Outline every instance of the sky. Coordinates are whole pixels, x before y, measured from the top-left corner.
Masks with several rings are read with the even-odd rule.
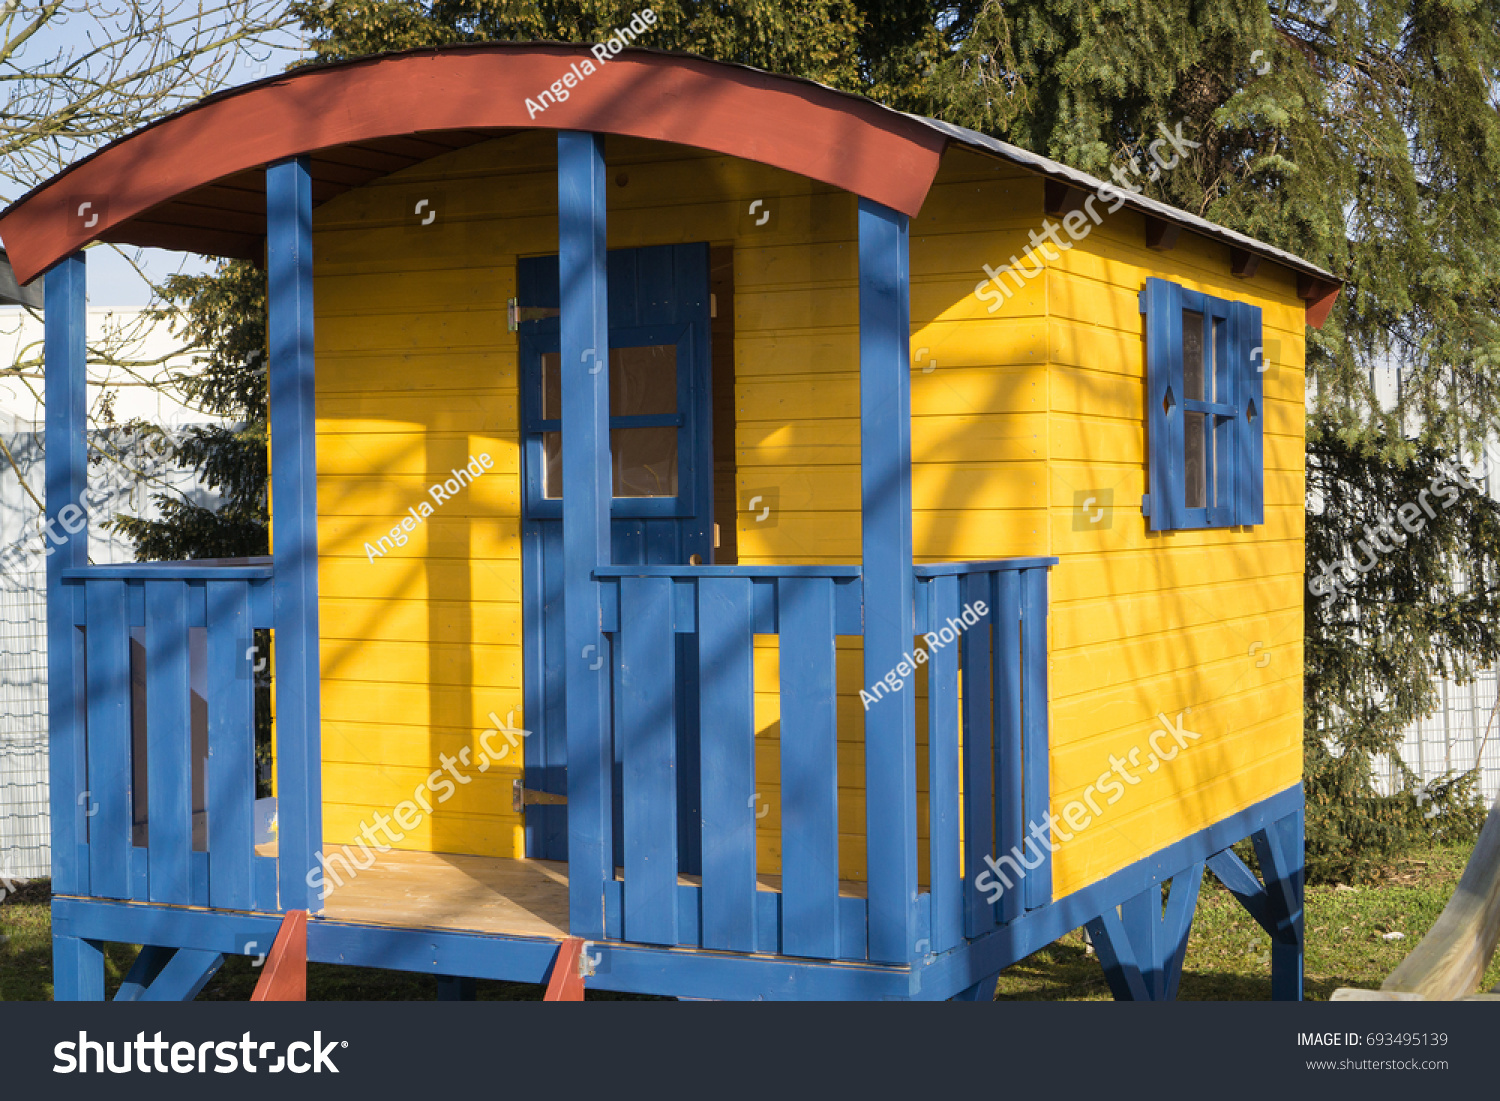
[[[153,279],[160,281],[172,273],[200,274],[212,271],[215,265],[212,259],[195,255],[158,249],[126,249],[124,255],[113,247],[99,246],[87,251],[88,268],[87,293],[89,307],[114,309],[139,308],[149,304],[151,296],[149,285],[136,270],[137,266],[147,271]]]
[[[99,246],[88,250],[88,299],[90,308],[128,309],[146,306],[151,299],[150,286],[135,269],[136,264],[158,281],[177,271],[198,275],[212,270],[215,261],[194,255],[163,250],[126,248],[124,256],[115,247]],[[37,64],[55,54],[59,48],[71,51],[88,50],[91,34],[97,38],[99,27],[85,11],[77,10],[66,22],[46,28],[45,38],[39,34],[35,46],[28,45],[29,56],[21,55],[20,62]],[[227,75],[226,88],[244,84],[279,71],[300,55],[294,34],[286,34],[287,47],[256,51],[255,57],[241,57]],[[196,0],[164,0],[167,12],[197,7]],[[81,3],[69,3],[68,8],[83,8]],[[145,0],[145,6],[154,6],[155,0]],[[0,10],[10,6],[0,0]],[[81,149],[79,158],[91,150]]]

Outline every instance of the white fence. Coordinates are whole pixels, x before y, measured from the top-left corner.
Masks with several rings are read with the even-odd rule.
[[[1447,681],[1438,685],[1442,703],[1433,715],[1412,725],[1406,732],[1399,754],[1402,761],[1422,780],[1434,780],[1448,773],[1462,773],[1478,767],[1478,787],[1488,803],[1493,803],[1500,794],[1500,714],[1496,713],[1497,675],[1495,670],[1480,672],[1470,684],[1460,686]],[[1401,781],[1398,769],[1389,761],[1386,766],[1385,786],[1388,791],[1400,789]]]

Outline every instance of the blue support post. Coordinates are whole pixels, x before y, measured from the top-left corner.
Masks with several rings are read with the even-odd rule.
[[[1202,882],[1205,865],[1203,861],[1195,861],[1189,868],[1176,874],[1171,881],[1171,889],[1162,921],[1166,936],[1163,964],[1163,984],[1162,997],[1166,1000],[1176,1000],[1191,929]]]
[[[1101,915],[1087,922],[1086,927],[1115,999],[1122,1001],[1148,1001],[1152,999],[1128,931],[1119,913],[1112,907],[1107,907]],[[1159,887],[1155,897],[1160,898]]]
[[[862,544],[865,608],[864,683],[873,684],[895,669],[912,646],[914,633],[911,471],[908,218],[904,215],[863,198],[859,200],[859,279]],[[865,712],[869,950],[871,961],[907,962],[915,958],[917,881],[914,692],[909,684]]]
[[[272,164],[266,171],[270,419],[273,510],[274,600],[280,908],[321,912],[322,900],[311,882],[321,846],[321,756],[314,346],[313,339],[312,203],[308,158],[301,157]]]
[[[1266,880],[1266,886],[1276,924],[1272,937],[1271,963],[1273,1000],[1302,1001],[1304,992],[1304,812],[1300,807],[1295,814],[1286,816],[1254,835],[1253,840]]]
[[[140,1001],[148,989],[175,955],[177,949],[169,947],[146,945],[141,948],[131,968],[117,991],[113,1000],[123,1002]]]
[[[104,1001],[104,964],[103,945],[101,941],[65,935],[53,934],[53,1001]]]
[[[156,977],[142,992],[137,1000],[146,1002],[193,1001],[223,965],[225,955],[210,950],[182,948],[175,951]]]
[[[46,557],[52,891],[59,895],[84,895],[89,891],[85,809],[78,801],[86,786],[85,746],[79,638],[71,601],[81,590],[64,590],[62,571],[87,564],[87,515],[81,528]],[[51,530],[65,534],[57,525],[64,507],[84,500],[87,483],[86,414],[86,267],[83,253],[75,253],[61,261],[45,274],[45,487],[47,522]]]
[[[600,662],[608,646],[601,630],[599,591],[592,571],[610,561],[610,513],[612,490],[608,429],[609,395],[606,236],[606,183],[602,136],[565,130],[558,133],[558,174],[562,423],[564,680],[568,797],[570,932],[578,937],[604,937],[605,885],[614,879],[611,808],[611,769],[608,661]]]

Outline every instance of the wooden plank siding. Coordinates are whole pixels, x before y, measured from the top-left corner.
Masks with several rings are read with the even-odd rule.
[[[316,225],[320,504],[322,550],[326,835],[330,842],[352,838],[361,821],[409,796],[445,755],[475,754],[490,711],[522,715],[517,344],[504,319],[519,256],[557,252],[555,141],[551,134],[524,134],[460,150],[346,194],[318,209]],[[609,247],[704,240],[733,250],[732,328],[738,386],[718,401],[734,411],[733,480],[720,488],[719,520],[743,563],[859,561],[859,451],[855,202],[852,196],[765,167],[670,146],[611,138]],[[509,759],[427,815],[401,847],[500,856],[521,855],[523,838],[507,792],[518,771]],[[836,650],[841,876],[863,876],[863,759],[859,647],[844,637]],[[779,667],[775,637],[759,639],[754,653],[757,789],[771,812],[757,824],[760,871],[779,872]],[[409,544],[371,563],[364,550],[425,496],[427,486],[483,449],[495,467],[411,532]],[[816,406],[836,421],[841,442],[832,446],[816,424],[808,443],[823,457],[788,456],[788,425]],[[747,502],[763,488],[776,513],[770,524],[756,524]],[[725,515],[724,497],[737,501],[737,515]]]
[[[1301,774],[1301,705],[1304,448],[1304,310],[1290,272],[1268,264],[1250,281],[1231,276],[1226,247],[1184,233],[1170,252],[1147,250],[1142,217],[1122,210],[1052,262],[1031,287],[1045,293],[1047,374],[1037,385],[1045,391],[1045,548],[1032,548],[1016,530],[1000,553],[1049,553],[1061,559],[1052,572],[1050,672],[1052,806],[1058,812],[1138,745],[1144,758],[1162,713],[1200,736],[1151,775],[1142,771],[1113,806],[1096,794],[1106,812],[1056,853],[1054,894],[1063,896],[1298,782]],[[1147,277],[1155,275],[1219,297],[1251,302],[1263,310],[1268,368],[1265,378],[1265,524],[1256,527],[1149,533],[1139,510],[1146,483],[1143,321],[1136,296]],[[1077,494],[1094,495],[1112,492],[1112,520],[1102,531],[1075,523]],[[995,312],[1019,331],[1033,324],[1034,306],[1017,295]],[[1001,266],[1012,253],[1007,244],[989,264]]]
[[[1251,281],[1230,276],[1226,247],[1183,234],[1172,252],[1146,250],[1140,215],[1116,214],[993,313],[973,293],[986,263],[1001,267],[1043,223],[1043,182],[1020,169],[954,151],[911,229],[913,534],[917,562],[1057,554],[1051,577],[1051,795],[1058,810],[1153,729],[1156,713],[1193,709],[1186,725],[1204,736],[1055,855],[1053,896],[1060,897],[1297,781],[1300,774],[1303,310],[1291,274],[1268,262]],[[477,753],[489,713],[522,715],[517,344],[504,318],[519,256],[557,252],[555,136],[520,134],[462,149],[346,193],[315,211],[325,842],[347,841],[376,810],[386,814],[448,756]],[[644,141],[609,139],[609,247],[701,241],[733,249],[734,440],[732,517],[721,485],[718,521],[743,565],[860,562],[858,256],[855,197],[763,166]],[[1148,534],[1138,508],[1145,483],[1142,322],[1135,297],[1148,274],[1261,306],[1272,368],[1266,379],[1266,525],[1258,528]],[[524,837],[508,797],[520,761],[510,757],[426,817],[402,848],[519,857]],[[864,878],[862,654],[857,638],[839,637],[835,657],[840,878]],[[781,841],[779,649],[775,636],[757,636],[753,656],[756,788],[769,812],[756,825],[759,872],[777,874]],[[410,533],[411,542],[371,564],[364,551],[425,497],[426,487],[483,450],[496,465]],[[919,879],[927,883],[926,674],[917,677]],[[1113,491],[1114,521],[1104,532],[1073,530],[1073,493],[1096,487]],[[414,210],[423,198],[437,217],[424,227]]]

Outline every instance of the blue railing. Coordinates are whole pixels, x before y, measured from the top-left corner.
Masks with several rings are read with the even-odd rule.
[[[1047,654],[1048,572],[1056,558],[1022,558],[914,566],[917,632],[936,636],[927,660],[930,830],[931,951],[941,953],[1051,901],[1050,850],[1034,841],[1028,849],[1029,822],[1041,823],[1049,804]],[[981,891],[976,881],[990,856],[1010,875],[1011,853],[1022,853],[1023,870],[992,904],[993,890]]]
[[[271,566],[147,563],[63,570],[64,609],[74,626],[74,707],[84,736],[55,749],[54,781],[64,780],[75,799],[79,844],[72,882],[85,896],[234,910],[277,911],[277,861],[255,852],[255,671],[262,663],[253,632],[272,627]]]
[[[832,959],[866,959],[870,901],[839,892],[836,638],[863,635],[862,574],[856,566],[611,566],[597,569],[613,699],[617,857],[624,876],[606,884],[606,936],[629,941]],[[1050,862],[1044,857],[992,905],[974,881],[986,860],[1026,849],[1028,821],[1041,818],[1048,806],[1046,628],[1048,558],[915,566],[915,630],[936,639],[927,646],[931,888],[916,904],[930,913],[930,951],[941,952],[986,933],[1051,899]],[[766,777],[756,778],[755,635],[779,635],[780,882],[757,873],[756,832]],[[883,686],[869,685],[867,706],[889,706]],[[904,670],[889,691],[896,694],[912,682]]]
[[[867,899],[840,896],[835,637],[862,634],[861,570],[853,566],[599,567],[603,630],[610,636],[623,879],[606,885],[606,935],[631,941],[822,958],[865,958]],[[764,806],[755,770],[754,639],[756,634],[779,636],[781,859],[779,891],[757,889],[756,821]],[[684,764],[701,776],[701,845],[685,844],[679,817],[692,812],[677,779]],[[684,747],[679,721],[695,729]],[[684,881],[694,869],[700,882]]]

